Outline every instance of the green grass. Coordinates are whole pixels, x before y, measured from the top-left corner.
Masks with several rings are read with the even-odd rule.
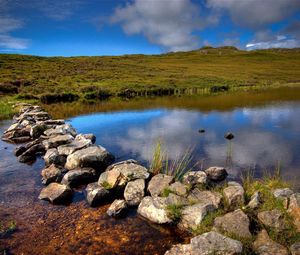
[[[104,189],[108,190],[114,188],[111,186],[112,185],[107,182],[105,181],[101,183],[101,185]]]
[[[173,220],[174,222],[178,222],[180,219],[182,215],[182,210],[184,206],[179,204],[171,204],[166,207],[167,214],[169,218]]]
[[[168,194],[174,193],[169,187],[165,187],[167,188],[164,188],[161,194],[162,197],[167,197],[170,195]]]

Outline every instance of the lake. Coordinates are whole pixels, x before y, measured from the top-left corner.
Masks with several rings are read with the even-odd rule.
[[[170,160],[174,160],[188,150],[193,150],[193,162],[199,170],[215,165],[226,166],[231,179],[239,179],[243,172],[251,170],[257,178],[268,172],[280,169],[284,179],[292,182],[296,191],[300,188],[300,88],[282,88],[262,91],[238,92],[229,94],[209,96],[192,96],[134,99],[127,101],[114,100],[106,102],[87,104],[77,103],[49,105],[44,107],[56,118],[66,118],[81,133],[94,133],[97,138],[96,143],[105,147],[116,156],[118,161],[130,158],[136,159],[148,167],[156,143],[161,140]],[[0,141],[0,217],[8,220],[16,220],[19,230],[9,238],[0,241],[0,250],[8,246],[13,253],[36,254],[130,254],[150,254],[163,254],[172,244],[185,241],[187,236],[173,228],[154,225],[138,217],[134,211],[129,213],[129,217],[122,219],[109,218],[105,213],[107,206],[92,209],[85,204],[83,190],[76,191],[75,202],[68,206],[55,206],[39,201],[37,197],[42,187],[40,176],[40,172],[44,165],[43,160],[39,159],[32,165],[20,164],[12,154],[15,146]],[[1,134],[12,122],[8,120],[0,122]],[[235,137],[230,142],[223,137],[228,132],[232,132]],[[205,133],[198,133],[199,129],[204,129]]]

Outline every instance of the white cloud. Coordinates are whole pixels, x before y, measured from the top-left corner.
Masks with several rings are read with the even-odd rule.
[[[280,48],[293,48],[300,47],[300,41],[293,38],[290,38],[290,39],[285,36],[277,36],[276,39],[271,40],[267,41],[263,41],[259,42],[257,41],[251,42],[246,45],[246,48],[249,50],[261,49]]]
[[[132,35],[133,34],[142,34],[152,43],[159,45],[164,51],[182,51],[196,49],[199,45],[198,36],[193,35],[193,31],[202,28],[203,23],[200,19],[198,6],[194,4],[189,0],[166,0],[162,1],[140,0],[136,0],[124,7],[120,7],[116,9],[114,14],[110,19],[112,23],[120,23],[125,33]]]
[[[23,23],[22,21],[14,18],[8,17],[0,16],[0,33],[6,33],[17,29],[22,27]]]
[[[19,38],[13,37],[9,35],[5,34],[0,34],[0,49],[3,48],[6,50],[8,49],[23,50],[27,48],[29,44],[30,40],[26,39]]]
[[[229,12],[230,16],[235,23],[241,26],[258,27],[274,23],[280,21],[289,16],[293,13],[300,9],[300,0],[236,0],[207,0],[207,6],[215,10],[219,9],[220,11],[225,10]]]

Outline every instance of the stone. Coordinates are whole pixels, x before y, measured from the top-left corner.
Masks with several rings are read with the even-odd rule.
[[[41,173],[42,177],[42,183],[46,185],[50,184],[48,183],[57,182],[57,183],[61,182],[62,179],[65,172],[63,168],[55,165],[53,164],[51,164],[51,165],[43,169]]]
[[[285,229],[286,227],[284,216],[281,212],[281,211],[277,209],[273,209],[275,210],[259,212],[257,216],[260,222],[266,226],[274,229],[279,232]]]
[[[253,209],[257,209],[260,205],[262,201],[261,200],[261,196],[259,191],[256,192],[252,195],[248,204],[247,203],[247,207]]]
[[[225,180],[228,175],[228,174],[225,168],[221,167],[211,167],[207,169],[206,168],[205,172],[210,181],[219,182]]]
[[[290,196],[290,200],[289,204],[288,211],[292,216],[294,220],[294,223],[298,231],[300,232],[300,193],[296,193]]]
[[[206,190],[202,191],[197,188],[194,188],[190,193],[188,197],[189,202],[192,203],[207,203],[211,204],[216,208],[218,208],[221,202],[222,196],[221,194],[217,192],[211,191]]]
[[[106,169],[114,160],[114,156],[103,147],[101,146],[90,146],[92,147],[85,148],[77,151],[67,157],[67,162],[66,160],[65,168],[70,170],[79,167],[91,167],[97,170],[98,171],[102,171]]]
[[[15,137],[10,140],[17,144],[21,143],[25,143],[31,141],[31,137],[29,136],[22,136],[18,137]]]
[[[180,182],[177,181],[177,182],[172,183],[169,188],[172,192],[180,196],[186,196],[188,192],[188,187]]]
[[[86,139],[90,140],[92,143],[93,145],[96,141],[96,136],[94,134],[90,133],[91,134],[80,134],[75,137],[84,137]]]
[[[153,197],[147,196],[145,197],[144,197],[139,205],[138,209],[138,213],[145,218],[155,223],[161,224],[170,223],[173,221],[168,217],[167,212],[165,209],[166,205],[166,198],[158,197]]]
[[[74,140],[70,143],[63,145],[62,145],[57,148],[60,155],[64,155],[67,156],[73,153],[78,150],[85,148],[91,145],[93,145],[92,144],[91,140],[84,138],[86,137],[80,136],[76,136]]]
[[[188,205],[189,203],[188,199],[184,197],[176,195],[177,194],[170,193],[166,199],[165,203],[167,204],[165,205],[178,205],[180,206],[184,205]]]
[[[76,187],[77,186],[87,184],[96,181],[97,175],[96,176],[96,171],[92,168],[80,168],[76,169],[73,169],[67,172],[64,176],[61,182],[63,184],[68,185],[72,187]]]
[[[116,187],[121,179],[121,174],[118,170],[114,169],[111,169],[113,170],[103,172],[100,176],[98,182],[98,184],[103,186],[108,189],[112,189]]]
[[[169,188],[169,185],[173,182],[174,178],[171,176],[163,174],[158,174],[154,176],[153,176],[148,185],[148,190],[152,197],[153,196],[158,196],[165,190],[163,189]]]
[[[111,205],[108,209],[107,212],[108,215],[111,216],[115,216],[113,217],[120,216],[124,213],[127,208],[127,205],[125,200],[116,199]]]
[[[245,200],[244,197],[244,193],[245,193],[243,188],[239,183],[235,182],[229,182],[227,187],[223,190],[224,197],[230,208],[236,208],[241,206],[244,205]]]
[[[97,206],[101,204],[107,200],[109,196],[109,191],[104,188],[104,187],[100,185],[96,182],[92,183],[89,183],[86,188],[86,199],[89,205],[93,207]]]
[[[165,255],[190,255],[194,254],[192,252],[191,245],[189,244],[176,244],[178,245],[173,245],[171,249],[166,252]]]
[[[45,131],[49,128],[46,124],[42,123],[38,124],[36,124],[32,126],[31,125],[30,131],[30,135],[33,139],[37,139],[38,138],[42,135],[43,135],[44,131]]]
[[[38,153],[40,153],[44,154],[45,152],[45,148],[43,144],[36,144],[32,146],[24,152],[23,152],[21,156],[34,156]]]
[[[62,119],[52,120],[54,119],[50,119],[48,120],[42,121],[43,124],[48,125],[61,125],[65,124],[65,121]]]
[[[183,183],[185,184],[192,185],[196,185],[198,184],[203,185],[207,184],[207,176],[205,172],[201,171],[194,171],[186,173],[183,177]]]
[[[52,148],[52,149],[47,150],[46,154],[44,155],[44,159],[46,166],[53,164],[58,165],[64,166],[66,161],[66,157],[59,155],[58,150],[56,148]]]
[[[287,249],[283,246],[273,241],[269,236],[266,230],[265,231],[264,229],[259,232],[255,241],[253,244],[253,248],[255,252],[259,255],[288,255],[288,253]]]
[[[291,189],[287,188],[282,188],[284,189],[276,189],[273,191],[273,195],[277,198],[288,198],[294,193]]]
[[[234,137],[234,135],[230,132],[229,132],[225,134],[224,137],[224,138],[228,140],[232,140]]]
[[[44,134],[49,137],[53,136],[64,135],[68,135],[66,134],[73,136],[71,137],[75,137],[77,133],[75,129],[69,124],[64,124],[62,125],[57,126],[54,128],[52,128],[45,131]]]
[[[14,155],[18,157],[19,156],[25,152],[27,150],[26,147],[22,146],[17,147],[14,151]]]
[[[143,198],[145,194],[145,180],[143,179],[136,179],[136,180],[128,182],[125,189],[124,193],[124,197],[128,205],[133,206],[138,206]]]
[[[195,230],[197,227],[208,213],[213,211],[217,209],[216,208],[213,203],[209,203],[203,202],[202,203],[198,203],[193,205],[187,206],[183,208],[180,222],[179,223],[179,227],[183,229],[191,230]]]
[[[43,188],[39,196],[39,199],[44,200],[46,200],[54,204],[64,204],[70,202],[73,193],[71,189],[66,185],[61,184],[57,183],[50,183],[47,187]]]
[[[43,141],[43,145],[45,146],[46,150],[53,148],[57,148],[58,146],[70,143],[74,140],[74,137],[72,135],[68,134],[64,135],[59,135],[51,137],[48,139]]]
[[[292,246],[291,244],[290,250],[291,254],[294,255],[300,255],[300,242],[296,243],[295,242]]]
[[[214,229],[218,231],[218,232],[225,233],[233,234],[235,236],[243,238],[251,238],[251,234],[249,229],[250,223],[248,216],[242,211],[242,210],[238,209],[233,212],[230,212],[224,215],[225,216],[217,217],[214,221]]]

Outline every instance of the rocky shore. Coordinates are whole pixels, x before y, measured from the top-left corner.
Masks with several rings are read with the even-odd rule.
[[[124,217],[129,207],[136,208],[139,215],[155,224],[172,224],[195,235],[188,244],[177,244],[164,254],[168,255],[191,254],[285,254],[300,255],[300,243],[298,239],[289,245],[282,245],[271,237],[275,235],[283,235],[292,228],[286,218],[291,219],[294,228],[299,234],[300,228],[300,193],[295,193],[289,188],[270,189],[273,201],[283,205],[284,210],[280,210],[275,207],[267,210],[263,209],[266,202],[263,192],[257,191],[249,195],[240,183],[227,180],[227,170],[222,167],[210,167],[204,171],[188,172],[179,180],[172,176],[161,173],[155,175],[146,168],[133,159],[115,163],[115,157],[105,148],[95,144],[96,138],[93,134],[78,134],[74,128],[63,120],[54,120],[41,107],[28,104],[18,104],[19,113],[14,116],[14,123],[3,133],[2,140],[20,145],[15,149],[15,155],[21,163],[29,163],[35,160],[37,156],[42,155],[45,162],[45,167],[41,172],[41,180],[45,186],[40,193],[39,198],[55,204],[68,204],[72,202],[74,189],[81,188],[85,189],[86,202],[93,208],[105,203],[112,203],[107,211],[108,215],[114,217]],[[211,224],[207,223],[212,214]]]

